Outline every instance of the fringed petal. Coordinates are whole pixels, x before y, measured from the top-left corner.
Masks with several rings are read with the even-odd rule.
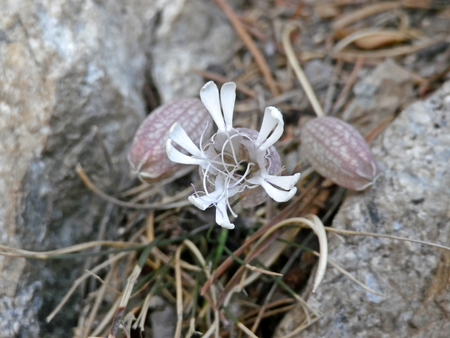
[[[293,188],[298,181],[300,177],[300,173],[296,173],[295,175],[287,176],[280,176],[268,175],[264,176],[264,180],[272,184],[285,190],[289,190]]]
[[[175,148],[174,148],[172,144],[172,140],[168,139],[166,143],[166,152],[169,159],[174,162],[184,164],[200,165],[201,166],[207,165],[207,160],[202,159],[198,159],[184,154],[179,151]]]
[[[259,172],[253,175],[253,177],[247,180],[247,183],[258,185],[262,186],[268,195],[277,202],[285,202],[291,199],[296,193],[297,189],[294,185],[298,180],[301,174],[297,174],[292,176],[273,176],[261,173],[263,172],[259,170]],[[273,181],[281,188],[286,190],[281,190],[268,182]],[[277,181],[276,179],[280,179]]]
[[[218,130],[223,132],[226,130],[225,125],[224,119],[222,114],[218,86],[212,81],[210,81],[201,88],[200,92],[200,96],[201,100],[209,112],[216,124],[218,128]]]
[[[227,212],[227,206],[225,202],[226,201],[220,201],[216,206],[216,223],[221,226],[227,229],[231,230],[235,228],[234,224],[230,222]]]
[[[222,107],[223,114],[225,122],[226,128],[228,130],[232,128],[234,108],[236,96],[236,84],[233,82],[228,82],[221,87],[220,96]]]
[[[224,193],[224,186],[223,181],[224,181],[222,177],[218,176],[215,182],[215,190],[210,193],[206,191],[204,196],[200,196],[196,193],[188,198],[190,202],[200,209],[203,210],[214,204],[216,206],[219,200],[223,199]],[[205,190],[206,188],[206,183],[204,182]],[[206,178],[204,176],[204,181]]]
[[[256,144],[260,149],[265,150],[272,146],[275,142],[279,140],[283,132],[284,124],[282,115],[280,111],[274,107],[267,107],[265,110],[264,116],[260,131],[256,141]]]
[[[198,158],[203,158],[204,156],[202,152],[193,142],[182,127],[177,123],[175,123],[171,128],[169,132],[169,136],[174,142],[194,156]]]
[[[205,210],[213,204],[213,202],[210,197],[206,196],[196,196],[192,195],[188,197],[188,199],[192,204],[198,208],[203,211]]]
[[[285,202],[289,200],[296,194],[297,190],[296,186],[287,191],[278,189],[269,183],[263,180],[262,182],[261,180],[261,185],[269,196],[277,202]]]

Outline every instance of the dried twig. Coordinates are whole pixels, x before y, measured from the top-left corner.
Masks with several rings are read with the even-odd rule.
[[[430,242],[419,240],[411,239],[403,237],[384,234],[353,231],[333,228],[325,227],[325,231],[345,235],[362,236],[367,237],[384,238],[393,240],[397,240],[425,245],[437,248],[446,250],[450,250],[449,246],[442,245]]]
[[[371,28],[369,29],[362,29],[355,32],[347,36],[343,39],[338,42],[334,47],[332,52],[335,54],[342,50],[346,47],[352,43],[357,44],[361,49],[360,43],[367,41],[366,38],[375,37],[383,37],[387,41],[395,41],[400,42],[405,40],[410,36],[405,32],[394,30],[385,30],[377,28]]]
[[[49,259],[60,258],[63,256],[70,254],[74,254],[81,251],[85,251],[92,248],[96,248],[98,246],[106,246],[114,248],[120,250],[124,250],[129,251],[138,249],[145,246],[139,244],[126,242],[102,241],[92,241],[83,243],[60,249],[50,251],[42,252],[37,252],[31,251],[10,247],[4,245],[0,245],[0,256],[19,257],[34,259],[47,260]],[[98,254],[98,252],[93,253],[88,253],[88,255]]]
[[[121,322],[124,317],[126,308],[132,293],[133,288],[141,272],[145,262],[153,247],[149,246],[142,254],[138,262],[135,266],[130,276],[128,277],[126,286],[118,306],[108,338],[116,338],[119,328]]]
[[[282,37],[283,45],[286,54],[289,62],[300,82],[313,108],[317,116],[320,117],[324,116],[324,112],[311,86],[298,61],[291,44],[290,40],[290,36],[292,32],[298,28],[298,25],[290,23],[285,26]]]
[[[70,289],[56,307],[45,320],[49,323],[54,317],[61,309],[76,289],[80,285],[88,278],[90,277],[92,273],[96,273],[105,267],[121,259],[130,253],[121,253],[115,256],[114,256],[90,270],[90,272],[83,275],[76,280],[75,280]]]
[[[435,39],[427,39],[424,41],[415,45],[395,47],[394,48],[384,49],[373,51],[356,51],[358,50],[350,51],[338,51],[333,53],[333,57],[337,59],[343,59],[366,58],[379,58],[394,57],[404,55],[411,54],[430,47],[446,40],[446,37],[439,37]]]
[[[295,218],[287,219],[279,223],[272,228],[265,234],[261,237],[260,242],[265,240],[264,239],[279,228],[285,227],[287,225],[293,225],[303,227],[307,227],[313,230],[317,236],[319,241],[320,247],[320,255],[317,272],[314,281],[313,292],[315,292],[323,279],[326,267],[328,250],[328,243],[325,232],[324,227],[322,223],[318,217],[314,215],[310,215],[305,218]]]
[[[344,63],[342,60],[338,60],[337,64],[334,69],[333,75],[329,84],[326,96],[325,104],[324,109],[324,113],[325,115],[329,115],[331,111],[331,107],[333,99],[335,94],[336,88],[336,84],[337,82],[343,67]]]
[[[216,82],[216,83],[223,84],[232,80],[228,78],[212,72],[203,70],[196,70],[196,74],[197,73],[203,77]],[[237,84],[236,82],[236,89],[244,94],[245,94],[252,98],[258,98],[258,93],[244,85],[243,85],[238,82]]]
[[[336,31],[340,30],[345,27],[353,23],[373,15],[384,12],[389,11],[400,8],[401,6],[400,2],[383,2],[381,3],[377,3],[373,5],[364,6],[364,7],[358,10],[353,11],[350,13],[342,17],[334,22],[332,27]]]
[[[100,190],[89,178],[80,164],[78,164],[76,168],[77,173],[80,177],[85,185],[92,191],[104,199],[119,206],[136,209],[147,209],[164,210],[186,206],[190,204],[185,197],[187,196],[176,196],[162,201],[157,203],[147,204],[138,204],[122,201],[111,196]],[[170,203],[174,200],[183,199],[183,200],[178,202]]]
[[[338,113],[345,103],[348,96],[353,86],[356,82],[359,73],[362,68],[364,62],[364,58],[358,58],[351,74],[340,94],[331,112],[331,115],[334,115]]]
[[[237,33],[253,56],[258,66],[266,81],[273,96],[278,96],[279,92],[278,88],[272,76],[272,74],[263,55],[258,48],[246,30],[244,26],[228,4],[225,0],[215,0],[219,6],[228,17],[230,21],[235,29]]]

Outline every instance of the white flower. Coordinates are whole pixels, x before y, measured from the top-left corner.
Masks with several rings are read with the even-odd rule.
[[[228,229],[234,229],[234,225],[230,222],[228,211],[237,218],[229,203],[241,198],[241,202],[247,199],[246,205],[256,205],[262,203],[266,194],[278,202],[285,202],[292,198],[296,192],[295,185],[300,177],[300,173],[290,176],[277,176],[282,170],[279,156],[273,145],[282,135],[284,124],[281,112],[273,106],[265,109],[263,121],[259,133],[253,130],[244,128],[233,128],[232,123],[236,93],[236,83],[226,83],[222,86],[219,97],[218,87],[211,81],[204,85],[200,92],[201,100],[211,115],[218,129],[217,133],[206,141],[201,138],[199,146],[195,145],[181,126],[175,122],[170,131],[166,149],[169,159],[174,162],[199,166],[203,184],[203,191],[197,191],[189,197],[189,201],[203,211],[212,205],[216,207],[216,223]],[[173,146],[172,141],[189,153],[189,155],[182,153]]]

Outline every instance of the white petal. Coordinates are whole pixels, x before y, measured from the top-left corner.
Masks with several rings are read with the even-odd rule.
[[[197,207],[202,210],[204,210],[213,204],[217,204],[221,198],[223,198],[224,193],[224,189],[223,178],[219,176],[215,181],[215,188],[217,189],[210,193],[206,192],[204,196],[195,196],[196,194],[189,196],[188,200]],[[206,185],[204,189],[207,189]]]
[[[221,87],[220,96],[225,124],[227,129],[232,128],[233,117],[235,101],[236,97],[236,84],[233,82],[228,82]]]
[[[263,175],[266,176],[260,169],[259,171],[258,171],[252,175],[252,177],[246,180],[246,182],[255,185],[261,185],[263,181],[264,181],[262,177]]]
[[[207,165],[207,161],[202,159],[197,159],[193,157],[186,155],[182,153],[172,146],[171,140],[169,138],[166,143],[166,152],[169,159],[174,162],[184,164],[189,164],[200,165],[202,166]]]
[[[264,116],[261,128],[257,139],[256,144],[260,149],[265,150],[274,144],[281,136],[283,132],[284,124],[282,115],[280,111],[274,107],[267,107],[265,110]],[[272,131],[272,133],[269,138],[269,136]]]
[[[199,158],[203,158],[204,156],[202,152],[200,150],[193,142],[182,127],[177,123],[174,123],[171,128],[169,132],[169,137],[176,143],[191,154]]]
[[[269,196],[277,202],[285,202],[291,199],[295,194],[297,190],[295,187],[291,189],[288,191],[280,190],[273,186],[269,183],[263,180],[260,183],[261,185]]]
[[[300,173],[296,173],[295,175],[289,176],[280,176],[268,175],[264,176],[264,180],[268,182],[285,190],[289,190],[295,186],[295,185],[298,181],[300,177]]]
[[[222,201],[216,205],[216,223],[221,226],[228,229],[233,229],[235,228],[234,224],[230,222],[227,212],[227,208],[226,204]]]
[[[200,96],[201,100],[209,112],[218,127],[219,131],[225,131],[225,123],[223,118],[219,96],[219,91],[217,85],[212,81],[210,81],[204,85],[200,91]]]
[[[212,205],[213,202],[211,200],[208,196],[205,196],[197,197],[193,195],[192,195],[188,197],[188,200],[195,206],[201,210],[205,210]]]

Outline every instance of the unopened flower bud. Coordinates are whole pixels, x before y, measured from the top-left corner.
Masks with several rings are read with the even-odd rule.
[[[210,115],[200,100],[196,98],[185,98],[162,106],[153,111],[141,124],[134,137],[128,158],[134,172],[138,174],[140,178],[149,180],[166,178],[171,176],[179,170],[182,166],[169,160],[166,153],[166,142],[169,137],[169,133],[170,129],[175,122],[179,124],[187,131],[195,142],[200,142],[201,136],[208,137],[212,134],[213,121]]]
[[[378,173],[378,167],[368,145],[362,136],[350,125],[339,119],[331,117],[314,118],[303,126],[301,139],[302,143],[302,150],[304,154],[311,163],[314,169],[324,177],[345,188],[358,191],[363,190],[372,184]]]

